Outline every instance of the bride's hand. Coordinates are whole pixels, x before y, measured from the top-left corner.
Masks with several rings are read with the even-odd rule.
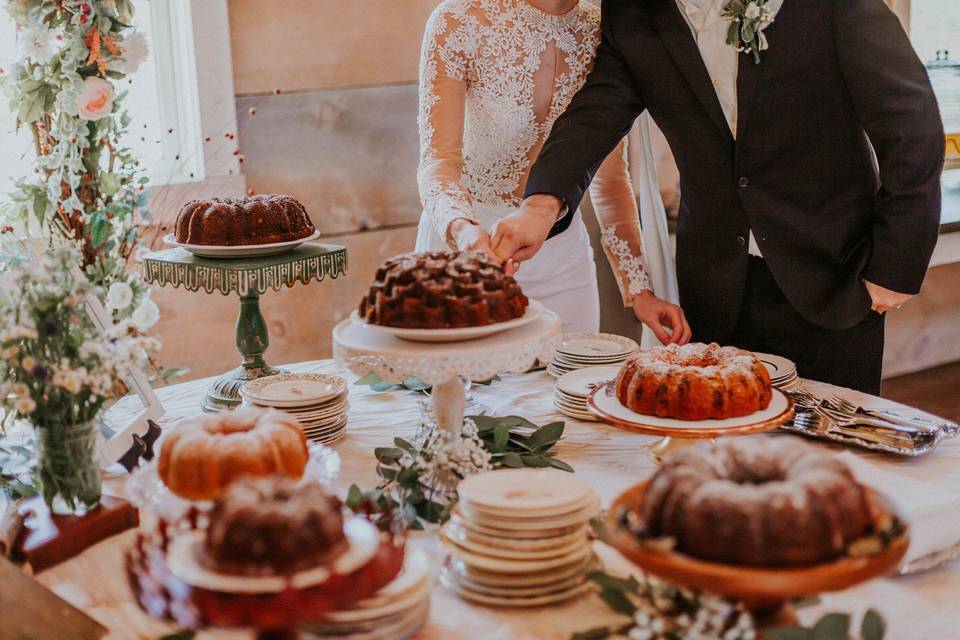
[[[669,303],[656,297],[651,291],[647,290],[633,297],[633,308],[635,316],[652,330],[659,341],[663,344],[672,344],[683,345],[690,341],[692,332],[680,306]]]
[[[504,262],[492,251],[490,235],[478,224],[465,218],[458,218],[450,223],[449,233],[460,251],[477,251],[485,254],[499,264]]]

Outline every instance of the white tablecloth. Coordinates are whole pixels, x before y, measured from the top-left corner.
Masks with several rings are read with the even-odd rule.
[[[499,415],[519,414],[539,423],[563,418],[567,424],[564,438],[557,446],[557,456],[572,464],[579,476],[593,486],[605,505],[628,486],[650,476],[655,470],[645,449],[654,439],[601,424],[580,422],[557,415],[552,406],[553,379],[543,372],[507,376],[491,386],[474,388],[475,397]],[[960,637],[956,603],[960,593],[960,561],[953,561],[935,569],[914,575],[879,580],[839,593],[826,595],[820,605],[800,610],[801,621],[810,624],[827,611],[847,612],[859,618],[870,607],[878,609],[888,622],[887,640],[946,640]],[[443,639],[523,640],[529,638],[569,639],[570,633],[621,620],[594,595],[553,607],[528,610],[477,607],[465,603],[440,586],[434,592],[430,620],[418,638]],[[122,568],[122,552],[133,536],[129,532],[98,545],[76,558],[41,575],[40,580],[111,628],[114,638],[155,637],[170,629],[141,613],[128,592]],[[417,427],[419,395],[407,392],[374,393],[367,387],[351,385],[348,436],[335,446],[344,461],[337,489],[344,490],[353,482],[366,489],[376,485],[374,447],[388,444],[394,436],[413,437]],[[960,439],[945,440],[934,453],[919,459],[896,458],[879,454],[857,452],[851,455],[874,466],[858,465],[858,471],[877,469],[877,476],[909,479],[946,500],[960,496]],[[168,412],[183,415],[196,413],[208,381],[198,381],[159,390]],[[321,371],[343,375],[351,381],[357,379],[331,360],[292,366],[293,370]],[[627,572],[632,568],[613,550],[598,543],[598,551],[611,572]],[[848,397],[878,407],[904,407],[886,401],[849,392]],[[439,545],[431,537],[413,540],[439,558]],[[960,537],[956,513],[952,519],[939,519],[935,527],[955,529],[957,541]],[[843,454],[848,449],[818,444],[826,455]],[[837,390],[828,386],[810,383],[808,389],[821,393]],[[202,637],[248,637],[242,634],[218,633]],[[756,437],[796,438],[783,433]],[[929,500],[922,507],[929,510]]]

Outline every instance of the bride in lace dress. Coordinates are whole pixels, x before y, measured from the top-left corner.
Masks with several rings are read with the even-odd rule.
[[[416,250],[472,249],[494,254],[489,233],[499,220],[516,210],[522,201],[528,172],[553,124],[582,85],[594,59],[600,36],[600,8],[583,0],[443,0],[427,23],[421,58],[419,125],[421,148],[418,180],[423,209]],[[648,252],[659,263],[653,273],[648,269],[635,196],[627,163],[626,141],[622,141],[597,171],[590,193],[601,229],[602,245],[618,281],[625,306],[650,328],[661,342],[686,343],[691,333],[680,308],[653,295],[654,284],[663,296],[676,300],[675,277],[665,229],[665,217],[656,186],[646,120],[641,123],[644,164],[641,197]],[[593,254],[579,210],[567,231],[547,241],[537,254],[520,265],[516,275],[526,294],[558,313],[566,331],[596,331],[599,326],[599,303]]]

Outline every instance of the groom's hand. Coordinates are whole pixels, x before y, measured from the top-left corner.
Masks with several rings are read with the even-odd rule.
[[[517,211],[501,219],[492,230],[491,247],[502,262],[510,259],[517,263],[530,259],[537,253],[547,238],[562,209],[562,201],[553,195],[537,194],[527,198]]]
[[[894,291],[864,280],[864,284],[872,300],[872,310],[882,314],[891,310],[899,309],[914,296],[909,294],[905,294]]]
[[[692,332],[681,307],[658,298],[648,290],[634,296],[633,303],[634,314],[637,318],[651,329],[659,341],[664,345],[671,344],[683,345],[689,342],[692,336]]]

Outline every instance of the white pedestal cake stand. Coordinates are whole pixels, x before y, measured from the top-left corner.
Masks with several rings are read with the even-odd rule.
[[[387,382],[398,383],[412,377],[431,386],[436,420],[440,427],[459,431],[463,424],[465,401],[465,393],[460,375],[475,382],[488,380],[499,374],[524,372],[533,366],[538,359],[544,363],[551,359],[562,338],[560,321],[552,311],[544,310],[536,320],[522,326],[477,339],[453,342],[416,342],[398,338],[373,326],[363,326],[347,318],[333,329],[333,350],[335,358],[357,375],[376,374]]]

